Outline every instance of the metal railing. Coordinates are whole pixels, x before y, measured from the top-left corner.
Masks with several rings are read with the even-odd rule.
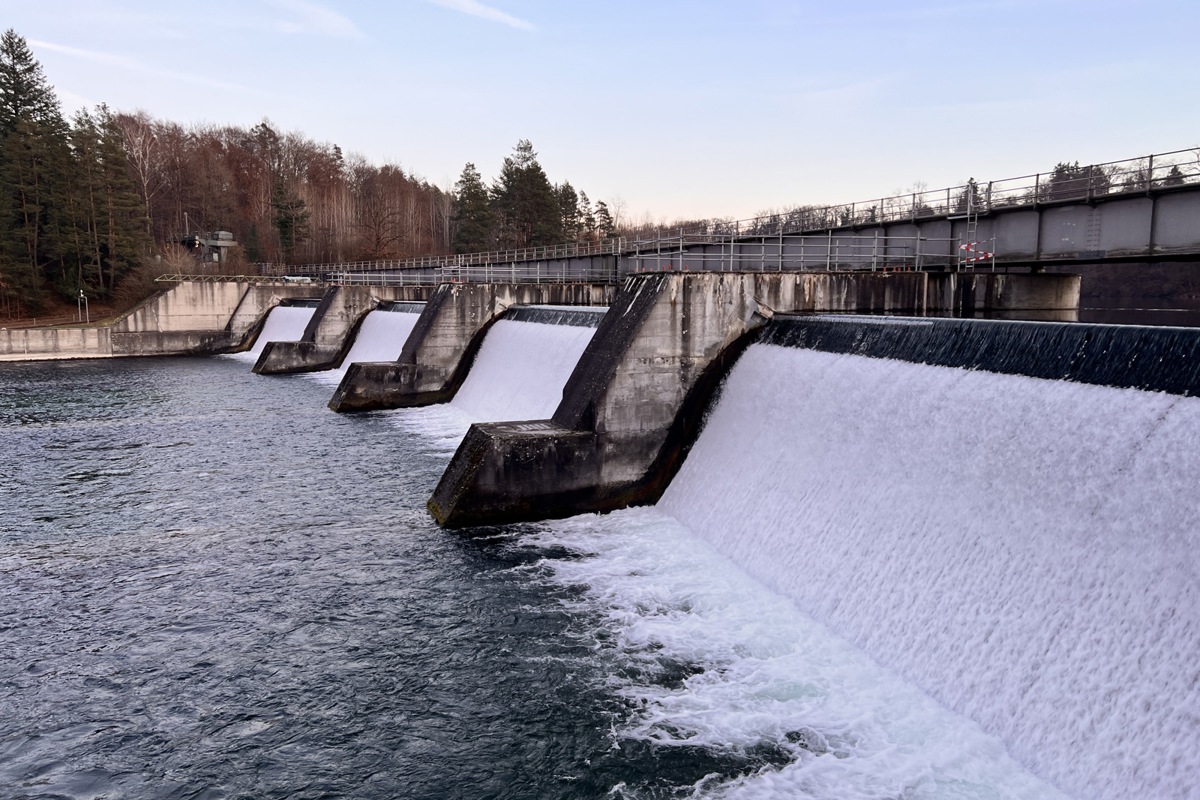
[[[969,207],[982,216],[1000,210],[1152,193],[1200,184],[1200,147],[1086,166],[1062,164],[1053,171],[984,182],[970,180],[962,185],[835,205],[806,205],[743,220],[711,219],[683,225],[628,231],[627,235],[591,243],[576,243],[488,252],[395,259],[300,265],[259,264],[260,276],[217,277],[213,280],[271,280],[285,277],[306,277],[342,284],[428,285],[457,280],[544,282],[620,280],[615,266],[567,270],[565,260],[593,256],[616,256],[634,262],[636,272],[673,263],[685,268],[711,269],[713,264],[742,269],[765,269],[772,238],[789,240],[778,248],[826,248],[824,261],[809,255],[774,263],[776,268],[863,269],[862,247],[871,247],[870,270],[893,262],[897,237],[888,237],[882,257],[877,242],[851,244],[833,232],[892,223],[963,216]],[[902,261],[918,268],[942,263],[940,254],[922,253],[924,239],[917,238]],[[664,259],[664,253],[713,246],[729,248],[726,259],[707,253],[681,260]],[[758,239],[764,239],[756,267],[754,256],[735,251]],[[823,243],[807,241],[820,231]]]
[[[430,266],[418,269],[400,269],[388,272],[357,272],[341,271],[326,273],[321,277],[330,284],[347,286],[358,285],[383,286],[429,286],[447,283],[503,283],[548,284],[579,283],[608,284],[617,282],[620,276],[615,268],[568,268],[566,262],[551,263],[537,261],[533,262],[511,262],[507,264],[487,264]]]
[[[650,244],[663,237],[679,234],[742,237],[812,232],[960,215],[966,213],[969,197],[973,197],[977,213],[988,214],[998,210],[1058,203],[1089,202],[1105,198],[1152,193],[1200,184],[1200,147],[1086,166],[1064,165],[1064,169],[984,182],[971,180],[961,185],[835,205],[806,205],[743,220],[709,219],[687,225],[638,231],[630,238],[635,247]]]
[[[675,236],[656,240],[657,249],[628,254],[624,262],[633,266],[624,272],[691,271],[725,271],[748,272],[784,271],[907,271],[955,264],[958,240],[917,236],[887,236],[876,230],[869,234],[835,234],[830,231],[823,234],[798,235],[780,234],[773,237],[760,237],[757,241],[737,240],[719,235],[701,235],[682,232]]]

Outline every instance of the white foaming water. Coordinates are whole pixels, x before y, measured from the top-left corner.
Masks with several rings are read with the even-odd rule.
[[[436,443],[434,450],[451,456],[473,422],[548,419],[561,401],[563,388],[587,345],[595,333],[595,328],[508,320],[496,321],[488,331],[466,379],[451,403],[423,408],[401,410],[395,413],[395,421],[400,427],[419,434]]]
[[[271,310],[263,327],[250,350],[232,355],[235,359],[256,362],[268,342],[275,341],[299,341],[315,311],[313,307],[278,306]]]
[[[537,420],[551,417],[561,401],[563,387],[595,332],[595,328],[508,320],[503,319],[496,322],[489,330],[466,379],[452,401],[455,406],[478,421]]]
[[[546,559],[527,569],[558,584],[582,588],[572,603],[579,619],[595,621],[595,628],[579,634],[612,662],[607,686],[626,702],[627,714],[613,726],[613,740],[634,740],[725,761],[724,773],[744,776],[723,779],[715,772],[697,782],[692,797],[833,800],[900,798],[907,800],[1028,799],[1065,800],[1065,795],[1027,772],[1006,753],[1002,744],[965,717],[951,712],[795,608],[790,601],[757,582],[675,520],[656,509],[645,508],[555,522],[520,537],[528,546],[565,548],[574,557]],[[617,787],[609,797],[641,798],[637,789]]]
[[[397,361],[420,313],[374,310],[367,314],[359,328],[353,344],[339,368],[306,374],[323,383],[339,384],[350,363],[361,362]]]
[[[659,505],[752,575],[953,710],[979,723],[1030,769],[1078,798],[1194,798],[1200,761],[1200,596],[1195,552],[1200,541],[1200,399],[759,345],[748,349],[730,376],[705,430]],[[819,730],[848,730],[879,715],[854,741],[875,741],[875,726],[900,725],[893,737],[905,743],[948,734],[948,740],[917,758],[938,758],[974,748],[954,725],[889,701],[847,726],[806,724]],[[746,782],[748,796],[769,796],[777,783],[800,797],[993,796],[973,790],[905,793],[874,784],[877,794],[820,793],[804,775],[810,761],[843,771],[838,761],[819,757]],[[791,674],[810,684],[806,665]],[[764,721],[789,706],[784,703],[764,713]],[[900,752],[883,745],[884,760]]]

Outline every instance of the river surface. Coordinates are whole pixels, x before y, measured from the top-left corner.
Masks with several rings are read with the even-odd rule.
[[[1015,765],[999,742],[869,660],[746,575],[661,511],[652,508],[456,535],[436,528],[423,507],[466,425],[463,411],[447,408],[341,416],[326,409],[330,385],[303,377],[253,376],[244,360],[215,358],[118,360],[0,365],[0,452],[0,796],[7,798],[906,798],[1050,798],[1062,796]]]

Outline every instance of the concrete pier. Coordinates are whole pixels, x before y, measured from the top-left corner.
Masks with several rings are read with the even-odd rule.
[[[397,362],[368,362],[351,364],[329,404],[334,411],[349,412],[428,405],[449,401],[462,383],[488,327],[510,307],[524,305],[559,305],[608,306],[616,288],[606,284],[462,284],[442,284],[432,293]]]
[[[301,340],[296,342],[270,342],[265,345],[253,369],[257,374],[287,374],[326,370],[338,367],[353,341],[353,335],[368,313],[385,303],[399,301],[425,301],[435,287],[421,286],[389,287],[339,286],[326,289]]]
[[[930,275],[905,271],[900,273],[651,273],[628,278],[565,387],[563,400],[551,419],[473,425],[429,501],[430,512],[441,525],[459,527],[553,518],[655,502],[676,472],[696,436],[714,391],[736,358],[776,313],[850,312],[923,314],[929,311]],[[1008,283],[1007,297],[1047,304],[1043,311],[1078,298],[1078,279],[1071,275],[1039,284],[1039,291],[1022,290],[1010,280],[1029,276],[980,275],[982,285]]]

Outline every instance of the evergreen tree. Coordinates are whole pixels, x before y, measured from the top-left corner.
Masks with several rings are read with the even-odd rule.
[[[560,217],[560,225],[562,233],[562,240],[568,242],[574,242],[578,240],[582,228],[578,195],[569,182],[565,182],[556,188]]]
[[[595,241],[596,219],[589,198],[585,192],[580,191],[578,204],[580,225],[578,236],[578,241],[590,243]]]
[[[279,236],[280,244],[285,260],[291,260],[294,256],[297,246],[307,241],[309,230],[309,222],[310,216],[304,200],[293,194],[286,193],[280,180],[274,184],[272,196],[273,221]]]
[[[1080,166],[1077,161],[1073,163],[1059,162],[1046,183],[1042,188],[1040,200],[1047,201],[1082,199],[1108,193],[1111,184],[1108,174],[1101,166]]]
[[[597,201],[595,214],[597,234],[600,240],[611,238],[615,230],[615,223],[605,201]]]
[[[53,90],[23,38],[10,29],[0,36],[0,219],[0,230],[5,234],[0,251],[0,277],[12,299],[34,311],[41,305],[41,283],[47,276],[62,279],[65,268],[64,251],[70,239],[67,192],[70,164],[66,127]]]
[[[537,154],[528,140],[520,140],[514,148],[513,155],[505,159],[501,171],[492,188],[492,196],[497,218],[498,245],[502,248],[516,248],[559,244],[563,239],[557,195],[537,160]]]
[[[454,228],[452,247],[455,253],[478,252],[488,250],[491,244],[492,230],[495,220],[488,191],[478,171],[473,163],[467,163],[454,187],[455,206],[452,221]]]

